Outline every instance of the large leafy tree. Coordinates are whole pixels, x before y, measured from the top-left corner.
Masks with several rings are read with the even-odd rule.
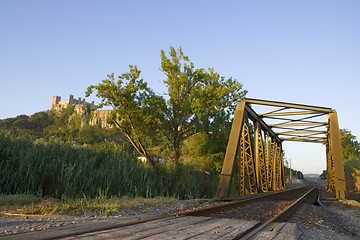
[[[118,127],[135,149],[141,156],[149,160],[150,164],[155,167],[156,163],[153,159],[149,149],[154,143],[156,135],[157,106],[154,104],[160,97],[155,95],[153,91],[148,87],[146,82],[142,79],[140,79],[140,72],[137,67],[130,65],[130,72],[122,74],[115,79],[114,73],[108,74],[106,79],[99,84],[95,86],[92,85],[87,89],[86,96],[88,96],[96,90],[96,96],[100,98],[101,102],[97,107],[111,106],[113,109],[110,120],[112,122]]]
[[[179,167],[182,154],[182,148],[186,139],[199,132],[209,136],[205,138],[213,142],[222,134],[223,139],[227,128],[228,130],[231,117],[234,112],[236,103],[242,99],[246,93],[238,81],[220,76],[212,69],[196,69],[194,65],[184,53],[181,48],[177,49],[170,47],[169,58],[165,52],[161,50],[161,70],[165,75],[163,82],[167,88],[167,96],[160,96],[155,94],[140,77],[140,72],[136,66],[130,66],[130,72],[120,75],[116,81],[113,73],[109,74],[107,79],[103,80],[101,84],[88,87],[87,97],[96,90],[96,95],[102,100],[98,107],[111,106],[115,109],[111,119],[127,138],[141,156],[146,157],[155,167],[155,161],[151,160],[151,149],[164,149],[169,152],[167,158],[173,160]]]
[[[220,76],[212,69],[195,69],[194,65],[183,52],[181,47],[177,50],[171,46],[168,58],[164,51],[161,51],[161,69],[167,78],[163,81],[168,89],[168,98],[166,102],[164,101],[160,108],[162,110],[161,129],[172,150],[174,162],[179,163],[183,141],[196,132],[203,132],[206,134],[212,134],[223,131],[231,116],[234,112],[236,103],[242,99],[247,92],[242,90],[242,86],[238,81]]]

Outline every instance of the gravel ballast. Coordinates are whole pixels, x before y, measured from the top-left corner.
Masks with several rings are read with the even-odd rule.
[[[360,239],[360,204],[355,201],[351,201],[347,200],[342,202],[336,201],[324,201],[325,208],[311,204],[304,204],[291,219],[287,221],[296,223],[301,234],[299,239],[315,239],[319,240],[324,239]],[[142,216],[144,212],[149,215],[159,214],[184,210],[192,208],[194,206],[199,207],[210,204],[206,201],[200,204],[198,200],[192,200],[180,201],[180,200],[173,204],[154,207],[123,209],[119,215],[104,217],[100,217],[95,215],[90,217],[78,216],[56,215],[38,216],[8,215],[3,212],[0,213],[0,236],[3,236],[17,233],[35,231],[40,231],[45,229],[75,224],[80,223],[106,221],[115,221],[128,216]]]

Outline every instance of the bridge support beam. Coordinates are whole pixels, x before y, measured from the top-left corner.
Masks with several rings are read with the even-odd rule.
[[[329,150],[327,156],[327,170],[328,174],[327,179],[328,179],[327,190],[330,192],[334,192],[337,199],[345,199],[346,191],[346,186],[344,169],[342,149],[340,136],[340,132],[339,127],[337,114],[335,110],[332,113],[328,114],[329,120],[329,125],[328,140]]]
[[[245,110],[245,102],[238,103],[236,108],[232,126],[227,147],[226,153],[219,181],[216,198],[220,200],[228,195],[232,175],[233,167],[237,151],[239,141],[244,119],[243,118]]]

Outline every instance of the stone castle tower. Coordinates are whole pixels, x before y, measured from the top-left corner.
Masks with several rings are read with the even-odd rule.
[[[74,99],[74,95],[69,95],[69,99],[61,101],[61,97],[59,96],[52,96],[51,110],[54,111],[60,112],[61,110],[66,108],[70,105],[74,105],[74,111],[78,113],[80,115],[81,119],[81,124],[83,127],[86,123],[88,118],[87,116],[90,114],[87,110],[88,105],[90,109],[94,109],[95,105],[94,104],[94,100],[89,103],[84,100],[86,99],[77,98],[79,99]],[[88,121],[88,124],[92,126],[98,125],[103,128],[110,128],[114,127],[110,124],[109,124],[107,119],[111,116],[110,115],[111,110],[92,110],[93,114],[92,118]],[[70,120],[76,116],[71,116],[69,120]]]

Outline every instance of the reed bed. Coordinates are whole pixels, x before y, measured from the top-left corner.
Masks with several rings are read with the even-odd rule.
[[[8,134],[0,134],[0,194],[32,194],[43,197],[52,197],[60,199],[72,199],[84,197],[95,198],[101,190],[109,197],[114,196],[144,197],[148,198],[158,196],[173,197],[181,199],[198,198],[211,198],[215,195],[217,180],[217,174],[208,174],[195,170],[191,165],[183,166],[180,172],[172,170],[171,166],[163,165],[160,172],[156,173],[152,168],[138,161],[135,154],[126,150],[115,147],[112,151],[98,150],[66,144],[52,142],[35,144],[26,138],[15,138]]]

